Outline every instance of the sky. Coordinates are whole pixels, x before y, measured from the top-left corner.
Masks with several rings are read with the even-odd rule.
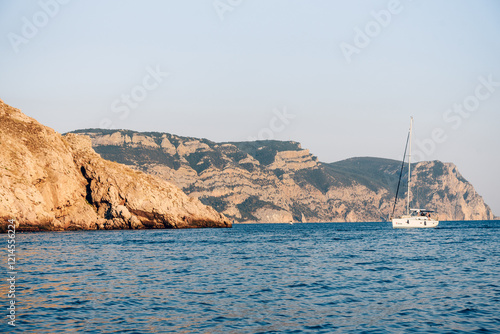
[[[343,0],[40,0],[34,1],[0,0],[0,99],[59,132],[88,128],[109,128],[164,132],[218,141],[242,141],[260,139],[295,140],[325,163],[362,156],[402,159],[410,118],[414,117],[413,161],[436,160],[454,163],[465,178],[471,182],[496,215],[500,215],[500,154],[500,0],[403,0],[375,1]]]

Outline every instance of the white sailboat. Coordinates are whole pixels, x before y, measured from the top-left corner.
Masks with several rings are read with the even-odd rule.
[[[410,209],[411,173],[411,148],[413,121],[413,117],[411,117],[410,123],[410,127],[407,142],[405,149],[400,177],[393,210],[393,215],[396,206],[400,183],[407,149],[409,144],[408,167],[408,182],[407,197],[406,214],[398,218],[392,218],[392,224],[393,228],[433,228],[438,226],[439,221],[432,219],[431,216],[432,210],[420,209]]]

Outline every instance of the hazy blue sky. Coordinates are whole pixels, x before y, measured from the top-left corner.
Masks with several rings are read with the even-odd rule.
[[[322,161],[329,162],[357,156],[372,156],[398,159],[402,157],[410,115],[415,117],[414,154],[421,160],[438,160],[455,163],[465,178],[471,181],[496,214],[500,216],[500,176],[498,172],[500,137],[500,0],[399,1],[265,0],[154,0],[142,1],[44,0],[34,1],[0,0],[0,98],[60,132],[93,127],[125,128],[141,131],[159,131],[220,141],[241,141],[253,138],[270,138],[299,141]]]

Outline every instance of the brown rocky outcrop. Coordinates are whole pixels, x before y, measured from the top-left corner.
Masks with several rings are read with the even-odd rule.
[[[326,222],[382,221],[391,215],[401,162],[392,160],[376,158],[354,158],[334,163],[323,163],[296,142],[269,141],[216,143],[206,139],[188,138],[165,133],[139,133],[135,131],[90,129],[76,131],[90,136],[94,149],[105,158],[129,165],[134,168],[173,182],[187,193],[199,199],[235,221],[248,223],[255,222],[281,223],[293,221]],[[469,182],[463,178],[454,164],[435,161],[414,163],[412,205],[436,210],[441,220],[469,220],[494,219],[491,210]],[[399,200],[396,214],[402,213],[405,200]],[[400,199],[405,198],[406,184],[400,189]]]
[[[84,136],[70,134],[63,136],[24,114],[18,109],[8,106],[0,100],[0,229],[5,230],[8,219],[14,219],[18,230],[33,231],[44,230],[110,229],[218,227],[230,227],[231,223],[225,216],[202,204],[198,199],[188,196],[173,184],[115,162],[103,160],[92,148],[90,139]],[[138,138],[132,142],[141,145],[148,145],[148,142]]]

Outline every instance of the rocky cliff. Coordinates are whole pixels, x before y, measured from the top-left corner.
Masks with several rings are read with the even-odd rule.
[[[239,222],[257,222],[268,223],[298,221],[330,222],[375,221],[386,220],[391,212],[401,163],[397,161],[375,158],[355,158],[331,164],[323,163],[296,142],[267,141],[217,143],[204,139],[182,137],[165,133],[141,133],[123,130],[107,130],[93,129],[75,131],[91,138],[94,149],[104,158],[129,165],[134,168],[160,177],[176,184],[187,193],[232,219]],[[437,210],[439,219],[445,220],[492,219],[494,215],[474,189],[460,174],[453,164],[434,161],[414,164],[412,205]],[[405,201],[399,200],[396,213],[402,213]],[[406,187],[403,183],[399,198],[404,198]]]
[[[115,162],[106,161],[93,151],[89,137],[72,134],[62,135],[30,118],[17,109],[7,105],[0,100],[0,229],[5,230],[8,219],[15,219],[18,230],[34,231],[39,230],[64,230],[87,229],[223,227],[231,227],[231,221],[213,209],[204,205],[198,200],[185,194],[177,187],[165,181]]]

